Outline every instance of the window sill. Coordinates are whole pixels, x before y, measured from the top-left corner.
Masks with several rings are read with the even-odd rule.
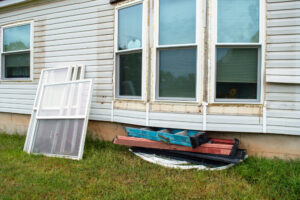
[[[5,84],[5,82],[12,83],[23,83],[23,82],[27,83],[34,82],[34,80],[30,79],[3,79],[1,80],[0,81],[0,82],[4,82]]]
[[[214,102],[209,102],[209,104],[214,105],[239,105],[243,106],[244,104],[244,106],[251,105],[263,105],[263,102],[259,101],[235,101],[237,102],[233,101],[212,101]]]
[[[168,104],[177,105],[201,105],[201,102],[197,102],[196,100],[193,101],[189,100],[185,101],[181,100],[152,100],[151,103],[154,104],[166,104],[170,105]]]
[[[146,109],[146,102],[144,100],[140,99],[115,99],[114,102],[114,109],[129,110],[145,111]]]

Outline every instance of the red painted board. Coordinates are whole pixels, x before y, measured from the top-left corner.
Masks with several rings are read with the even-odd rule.
[[[212,143],[221,144],[230,144],[232,145],[236,142],[234,140],[226,139],[222,139],[212,138],[211,141]]]
[[[185,151],[199,153],[215,154],[226,155],[230,155],[233,145],[225,144],[216,144],[206,143],[194,148],[184,146],[169,144],[162,142],[155,141],[142,138],[131,137],[125,136],[117,136],[114,140],[113,144],[117,144],[127,146],[141,147],[148,148],[163,149],[168,150],[172,150]]]

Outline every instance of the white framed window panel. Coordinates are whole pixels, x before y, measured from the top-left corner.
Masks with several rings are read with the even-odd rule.
[[[139,100],[145,100],[147,95],[146,86],[147,74],[146,64],[147,52],[148,52],[146,47],[148,34],[147,30],[147,26],[148,0],[135,0],[128,2],[121,2],[116,6],[115,11],[115,23],[114,46],[114,55],[115,59],[114,66],[114,99]],[[119,49],[119,11],[123,9],[129,8],[138,5],[142,5],[142,29],[141,34],[142,36],[141,47],[135,48],[129,48],[122,50]],[[141,52],[142,56],[141,88],[141,96],[127,95],[120,95],[120,56],[125,54],[132,53],[137,53]]]
[[[212,39],[211,48],[211,58],[210,63],[211,77],[210,81],[211,89],[208,90],[210,94],[209,97],[209,103],[240,104],[263,104],[264,98],[264,92],[265,70],[265,44],[266,40],[265,32],[266,22],[265,20],[266,16],[265,5],[265,1],[259,1],[259,41],[255,43],[245,42],[232,43],[222,42],[223,43],[218,42],[218,0],[213,0],[211,4],[211,11],[212,25],[210,30],[210,34]],[[257,99],[217,99],[216,96],[217,67],[217,48],[258,48],[257,79]]]
[[[78,80],[76,81],[72,81],[57,83],[47,83],[42,86],[40,102],[37,109],[36,118],[36,123],[33,129],[33,135],[29,147],[30,153],[39,154],[43,154],[47,156],[70,158],[78,160],[82,158],[88,121],[92,92],[92,80]]]
[[[80,80],[84,78],[85,70],[85,66],[81,65],[76,65],[78,66],[72,66],[60,67],[44,69],[42,70],[34,102],[33,108],[29,125],[27,133],[27,135],[24,147],[24,151],[28,153],[30,153],[29,146],[30,142],[32,139],[33,134],[32,133],[36,123],[36,116],[37,108],[40,102],[41,90],[44,84],[51,83],[64,82],[74,80]]]
[[[204,50],[203,42],[204,38],[204,28],[205,24],[203,23],[204,15],[202,11],[204,11],[203,2],[198,0],[195,0],[195,41],[191,43],[165,44],[159,44],[160,38],[160,27],[160,0],[153,0],[150,2],[154,4],[153,15],[153,31],[154,35],[153,36],[153,48],[151,54],[153,58],[152,61],[152,76],[151,80],[152,84],[151,93],[151,100],[154,102],[185,102],[198,103],[202,102],[203,90],[202,78],[204,63],[202,59]],[[159,59],[159,51],[164,50],[173,50],[188,49],[196,49],[196,65],[195,88],[195,98],[177,97],[160,97],[159,94]]]
[[[33,63],[34,53],[33,49],[34,43],[34,39],[33,35],[34,31],[34,22],[32,21],[22,21],[24,22],[19,22],[11,24],[0,25],[1,29],[1,33],[0,56],[0,66],[1,64],[0,71],[0,81],[32,81],[33,79]],[[30,43],[29,41],[30,46],[28,49],[16,50],[4,52],[4,29],[7,28],[11,28],[20,26],[24,26],[25,25],[30,25]],[[14,55],[19,54],[21,53],[29,53],[30,55],[30,62],[29,60],[30,65],[29,70],[30,70],[29,75],[29,77],[23,78],[22,77],[18,78],[5,78],[4,59],[4,55]]]

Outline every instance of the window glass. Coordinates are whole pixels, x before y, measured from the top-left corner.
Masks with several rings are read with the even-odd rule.
[[[14,51],[30,49],[30,24],[25,24],[27,25],[23,25],[14,27],[4,28],[3,32],[4,38],[3,46],[4,52]]]
[[[137,48],[141,48],[142,46],[142,4],[137,5],[126,8],[118,10],[118,50],[132,49]]]
[[[195,43],[196,17],[196,0],[160,0],[159,3],[159,44],[161,45],[180,44]]]
[[[218,0],[218,43],[254,43],[259,42],[259,0]]]
[[[20,53],[16,54],[11,54],[5,55],[3,56],[4,60],[5,70],[5,78],[29,78],[30,76],[30,53]]]
[[[119,71],[120,69],[119,76],[119,95],[126,96],[141,96],[141,88],[142,68],[142,54],[143,53],[139,52],[137,53],[123,54],[119,55]]]
[[[257,92],[258,62],[258,56],[259,48],[217,48],[217,81],[216,96],[217,98],[236,99],[257,99]]]
[[[184,48],[186,49],[170,49],[160,50],[159,53],[159,97],[176,97],[191,98],[195,98],[196,76],[196,48],[188,48],[190,49]]]

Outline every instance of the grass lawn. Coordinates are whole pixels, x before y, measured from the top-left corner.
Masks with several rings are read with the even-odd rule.
[[[287,161],[250,158],[241,164],[227,170],[211,172],[207,171],[185,170],[169,169],[154,165],[142,160],[130,153],[126,147],[113,145],[109,142],[94,141],[87,139],[83,160],[79,161],[30,155],[23,152],[25,137],[0,134],[0,199],[296,199],[300,200],[300,161]]]

